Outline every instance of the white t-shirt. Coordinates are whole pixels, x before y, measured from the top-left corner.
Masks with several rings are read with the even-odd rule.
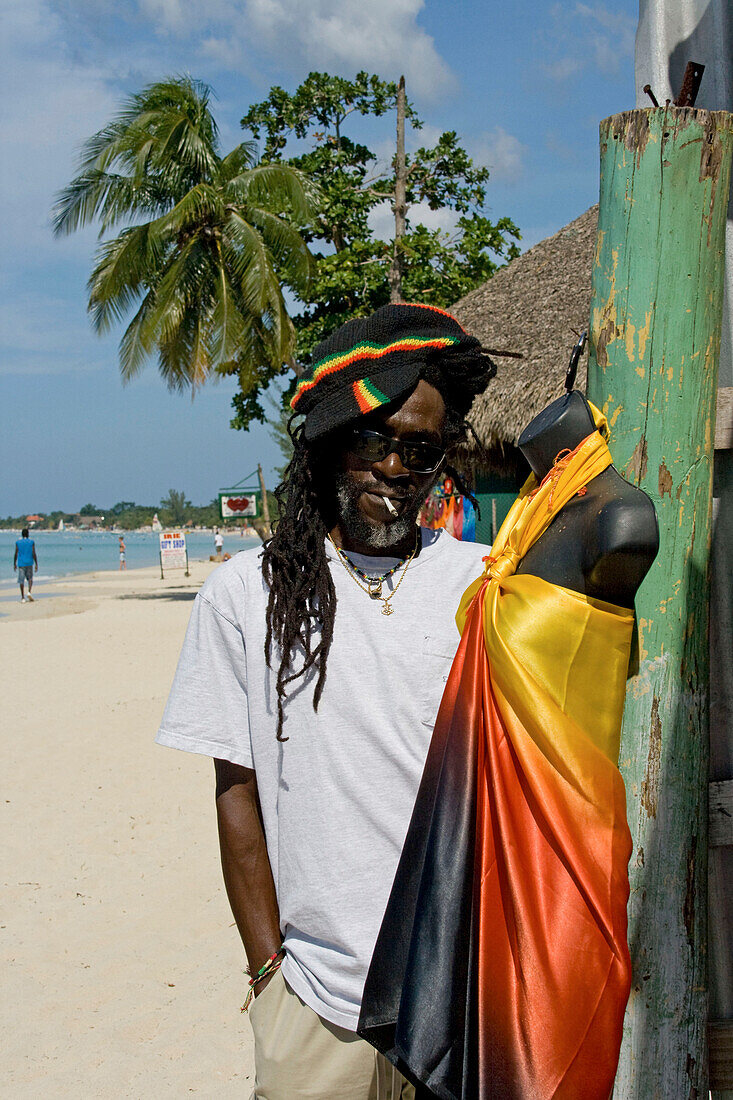
[[[462,593],[482,571],[486,545],[456,542],[447,532],[422,531],[422,552],[409,566],[394,597],[392,616],[381,615],[383,605],[358,587],[327,543],[338,603],[325,687],[317,713],[312,710],[314,675],[291,684],[285,706],[284,743],[276,740],[276,653],[269,670],[264,657],[266,590],[261,571],[261,547],[241,552],[215,570],[197,596],[157,742],[222,759],[255,769],[286,951],[283,972],[294,991],[323,1018],[350,1029],[356,1029],[365,978],[408,827],[437,710],[459,638],[454,616]],[[395,559],[350,556],[366,573],[381,574],[395,564]],[[400,571],[386,583],[393,588]]]

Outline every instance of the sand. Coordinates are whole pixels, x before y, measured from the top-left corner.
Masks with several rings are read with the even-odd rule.
[[[214,565],[192,563],[190,579],[177,571],[161,582],[157,569],[93,574],[62,583],[35,585],[36,603],[0,601],[0,654],[4,761],[0,818],[3,897],[0,921],[3,991],[0,1013],[0,1095],[13,1098],[92,1097],[248,1097],[254,1072],[249,1021],[238,1011],[245,995],[244,956],[221,881],[214,812],[213,768],[209,760],[154,745],[153,740],[169,688],[194,595]]]

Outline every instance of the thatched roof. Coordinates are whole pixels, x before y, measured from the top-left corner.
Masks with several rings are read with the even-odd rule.
[[[596,205],[554,235],[542,241],[495,274],[490,280],[461,299],[450,309],[465,328],[488,348],[521,352],[523,359],[496,358],[498,371],[485,394],[475,401],[470,418],[483,446],[489,451],[513,447],[525,426],[541,409],[563,393],[564,378],[572,349],[580,332],[588,328],[590,307],[592,262],[595,248],[598,209]],[[587,355],[582,358],[575,387],[585,388]],[[475,464],[479,454],[473,453],[470,457]]]

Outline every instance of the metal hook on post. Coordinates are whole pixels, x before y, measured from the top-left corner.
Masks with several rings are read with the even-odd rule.
[[[587,332],[583,331],[580,336],[572,351],[568,368],[566,374],[564,387],[567,394],[571,393],[574,387],[580,358],[586,346],[587,340]]]

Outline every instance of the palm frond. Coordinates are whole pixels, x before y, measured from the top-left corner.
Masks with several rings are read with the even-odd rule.
[[[221,160],[219,166],[219,183],[224,184],[238,176],[252,169],[257,163],[258,144],[253,140],[241,143]]]
[[[76,177],[58,196],[52,212],[53,231],[56,236],[67,235],[99,218],[100,224],[100,236],[121,221],[130,217],[158,215],[171,206],[171,197],[161,189],[158,181],[147,179],[138,187],[128,177],[108,174],[100,171],[94,171]]]
[[[163,263],[165,245],[155,233],[149,223],[123,231],[117,238],[102,244],[97,254],[97,262],[88,282],[89,300],[88,307],[95,330],[99,333],[106,332],[112,323],[123,318],[130,308],[139,298],[142,291],[158,273]]]
[[[158,220],[162,231],[173,234],[192,233],[203,227],[211,230],[223,219],[224,205],[220,195],[214,187],[202,183],[193,187],[166,213]]]
[[[202,383],[209,372],[211,365],[211,360],[206,338],[203,331],[198,311],[192,307],[185,311],[181,318],[180,323],[167,339],[158,341],[158,364],[160,372],[170,390],[181,391],[190,387],[194,389]]]
[[[140,306],[135,316],[128,326],[120,342],[119,348],[120,370],[124,384],[128,384],[131,380],[139,374],[156,346],[154,334],[149,323],[149,317],[154,298],[152,292],[148,292]]]
[[[150,323],[156,334],[157,339],[164,342],[172,340],[177,329],[182,323],[188,310],[195,308],[206,321],[210,316],[215,300],[215,284],[216,274],[210,251],[203,246],[199,240],[192,239],[170,259],[155,286],[155,300],[150,313]]]
[[[270,304],[272,282],[277,283],[273,260],[259,232],[238,213],[231,213],[227,223],[227,238],[223,245],[223,251],[228,268],[236,281],[239,294],[247,312],[257,314],[265,312]]]
[[[288,285],[302,297],[306,294],[314,272],[314,260],[301,234],[286,221],[264,209],[251,207],[248,212],[248,221],[259,230],[266,245],[272,254],[281,276]]]
[[[232,178],[224,191],[228,200],[263,207],[275,213],[289,213],[296,222],[303,225],[308,224],[312,218],[316,204],[317,193],[314,187],[300,171],[284,164],[261,164],[250,170]]]
[[[245,339],[246,328],[251,322],[251,317],[246,319],[240,311],[235,290],[230,281],[220,248],[215,302],[210,319],[211,341],[211,359],[217,368],[226,363],[234,361]]]

